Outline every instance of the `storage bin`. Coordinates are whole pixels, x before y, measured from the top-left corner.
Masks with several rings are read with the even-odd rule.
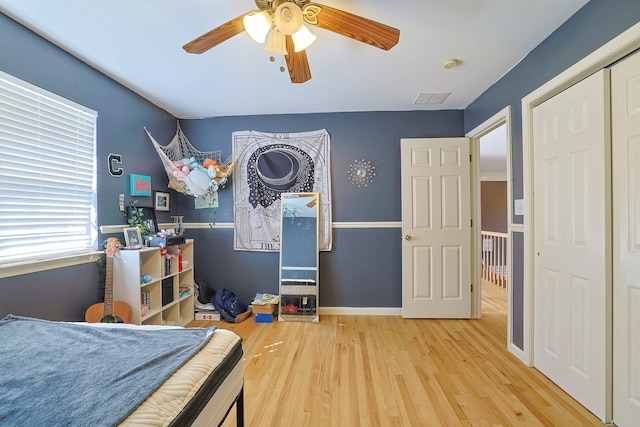
[[[274,314],[268,314],[259,313],[255,314],[255,322],[258,323],[272,323],[274,318]]]
[[[252,308],[254,313],[257,314],[272,314],[277,311],[277,304],[269,303],[267,304],[252,304]]]

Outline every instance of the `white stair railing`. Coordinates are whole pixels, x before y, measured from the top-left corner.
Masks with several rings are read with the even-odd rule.
[[[507,287],[507,244],[508,234],[504,233],[485,231],[481,231],[482,243],[482,279],[505,288]]]

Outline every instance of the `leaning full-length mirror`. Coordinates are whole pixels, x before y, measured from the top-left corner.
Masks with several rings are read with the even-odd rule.
[[[281,199],[280,269],[280,298],[279,320],[290,320],[318,321],[318,262],[319,258],[318,243],[318,215],[319,193],[282,193]]]

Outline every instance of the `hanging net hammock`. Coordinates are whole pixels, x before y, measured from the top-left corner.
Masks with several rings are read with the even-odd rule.
[[[186,195],[197,197],[210,195],[225,186],[232,170],[231,156],[222,162],[220,150],[210,151],[199,151],[193,146],[183,133],[178,122],[176,134],[168,145],[162,146],[157,142],[146,128],[145,129],[158,154],[161,159],[169,180],[168,187]]]

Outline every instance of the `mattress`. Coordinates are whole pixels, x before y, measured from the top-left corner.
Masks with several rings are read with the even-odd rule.
[[[0,374],[0,392],[6,399],[0,400],[0,425],[29,425],[38,420],[67,425],[126,426],[209,426],[221,424],[235,402],[238,413],[238,425],[242,425],[243,357],[241,338],[231,331],[215,328],[191,329],[169,326],[53,322],[10,315],[0,321],[2,340],[8,346]]]
[[[211,426],[220,425],[242,391],[243,383],[242,356],[241,340],[235,333],[217,328],[209,343],[181,368],[165,381],[163,385],[142,403],[121,425],[126,426],[176,426],[201,425]]]

